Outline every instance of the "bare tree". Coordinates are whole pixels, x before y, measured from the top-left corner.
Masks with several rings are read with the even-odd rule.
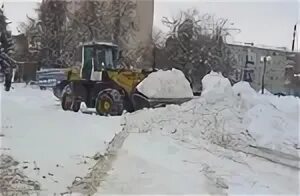
[[[226,39],[232,31],[238,31],[238,29],[232,28],[232,24],[227,19],[217,18],[209,14],[201,15],[197,10],[193,9],[194,10],[181,11],[177,17],[170,18],[164,17],[162,20],[163,24],[169,28],[168,37],[166,41],[166,46],[162,52],[166,54],[162,55],[163,56],[168,57],[167,63],[165,59],[163,64],[159,63],[160,59],[155,59],[160,67],[174,67],[183,71],[187,77],[192,83],[195,91],[201,90],[201,81],[204,75],[205,75],[212,70],[222,72],[224,76],[229,76],[231,73],[233,64],[235,63],[234,59],[229,49],[226,44]]]
[[[165,45],[166,39],[165,41],[166,36],[164,32],[160,29],[156,27],[153,28],[152,39],[152,44],[157,48],[163,48]]]
[[[44,64],[58,64],[61,66],[70,66],[75,64],[76,58],[76,50],[80,42],[95,41],[108,41],[118,44],[123,53],[122,63],[127,66],[135,66],[138,58],[149,51],[145,50],[142,45],[140,47],[131,49],[127,47],[133,41],[135,41],[135,33],[138,29],[135,11],[136,11],[136,2],[129,0],[111,0],[85,1],[81,1],[77,10],[69,10],[65,1],[51,0],[44,0],[40,6],[38,19],[33,21],[29,20],[28,25],[23,25],[22,29],[26,29],[27,33],[31,38],[35,37],[35,39],[29,39],[34,40],[40,45],[38,49],[40,55],[40,59],[44,61]]]
[[[66,35],[66,12],[65,14],[66,6],[66,1],[50,0],[43,0],[38,11],[39,11],[39,18],[41,30],[41,46],[40,57],[41,63],[45,66],[59,66],[61,67],[65,64],[62,58],[62,52],[64,49],[64,38]]]

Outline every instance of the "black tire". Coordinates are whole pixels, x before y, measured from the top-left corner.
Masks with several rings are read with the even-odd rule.
[[[119,91],[115,89],[105,89],[99,93],[97,97],[95,107],[98,115],[107,116],[109,115],[114,116],[122,115],[124,107],[123,101],[124,103],[123,97]]]
[[[69,85],[65,86],[65,87],[62,93],[61,102],[62,109],[65,111],[71,110],[72,109],[73,111],[72,106],[72,98],[70,90],[71,92],[71,90]]]
[[[5,86],[5,91],[8,91],[6,92],[10,91],[10,87]]]
[[[70,95],[66,93],[65,92],[62,96],[61,103],[62,109],[65,111],[71,110],[72,105],[72,101],[70,100],[72,100],[71,95]]]
[[[72,107],[72,111],[74,112],[78,112],[80,110],[81,102],[73,102]]]

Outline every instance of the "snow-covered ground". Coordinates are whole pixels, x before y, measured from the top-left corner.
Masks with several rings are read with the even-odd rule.
[[[209,194],[299,194],[299,151],[297,147],[299,143],[299,99],[294,97],[285,97],[279,98],[272,95],[261,95],[257,93],[246,83],[239,83],[232,87],[227,79],[216,73],[212,73],[203,79],[203,92],[201,97],[179,106],[173,105],[157,109],[147,109],[130,114],[124,115],[124,130],[130,133],[119,153],[106,179],[101,185],[97,194]]]
[[[95,164],[93,157],[96,153],[105,153],[108,144],[117,132],[121,131],[120,122],[120,117],[103,117],[92,115],[62,111],[58,101],[54,97],[51,91],[42,91],[29,87],[25,87],[25,84],[13,84],[14,89],[9,92],[1,91],[1,134],[3,134],[0,153],[8,154],[21,163],[19,167],[24,167],[24,173],[32,179],[38,181],[41,185],[42,191],[42,195],[50,195],[62,193],[67,191],[67,187],[72,185],[73,180],[77,177],[83,177],[89,172],[89,168]]]

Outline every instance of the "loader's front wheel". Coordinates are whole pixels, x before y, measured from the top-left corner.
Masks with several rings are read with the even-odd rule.
[[[103,96],[99,97],[96,109],[98,114],[102,115],[106,115],[110,114],[111,108],[112,110],[113,101],[111,97],[107,95],[101,95]]]
[[[100,92],[97,97],[96,104],[96,108],[97,114],[104,116],[110,115],[112,116],[121,115],[123,111],[123,98],[121,94],[117,90],[113,89],[107,89]]]

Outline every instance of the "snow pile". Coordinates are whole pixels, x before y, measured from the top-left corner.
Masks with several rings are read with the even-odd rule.
[[[160,132],[153,132],[145,134],[130,134],[124,143],[111,167],[114,168],[108,174],[101,184],[96,195],[136,194],[177,195],[242,195],[254,195],[261,194],[265,195],[292,194],[299,195],[298,174],[295,170],[252,156],[222,148],[204,141],[198,146],[175,140],[170,137],[162,137]]]
[[[211,73],[205,76],[202,80],[203,89],[202,94],[204,96],[207,98],[210,98],[214,99],[210,101],[215,101],[215,102],[224,97],[224,94],[228,95],[232,95],[233,93],[230,82],[219,73],[213,72],[211,72]]]
[[[143,80],[137,87],[138,91],[142,93],[148,97],[149,98],[188,98],[193,97],[193,93],[189,83],[185,76],[181,71],[176,69],[172,69],[167,71],[159,70],[156,72],[151,73],[148,77]]]
[[[243,124],[247,125],[247,129],[256,140],[257,145],[286,153],[293,154],[297,153],[295,148],[299,143],[299,113],[300,99],[296,97],[290,96],[279,97],[271,94],[262,94],[255,92],[255,90],[250,87],[249,83],[243,82],[239,82],[233,86],[234,94],[240,97],[239,103],[241,111],[244,109]]]
[[[260,94],[259,94],[252,88],[248,82],[238,82],[240,83],[236,83],[232,88],[235,95],[238,99],[238,102],[241,110],[248,110],[258,104],[267,104],[267,101],[261,98]]]
[[[247,129],[251,134],[255,138],[257,145],[274,150],[286,153],[292,154],[296,154],[296,148],[298,144],[298,122],[294,120],[284,113],[276,109],[271,105],[261,105],[261,104],[254,107],[247,112],[244,118],[244,123],[248,125]]]
[[[280,159],[281,154],[269,150],[268,153],[274,153],[272,158],[260,159],[264,154],[249,145],[273,148],[286,152],[289,147],[293,148],[293,142],[286,144],[289,139],[298,138],[294,131],[287,132],[291,129],[295,130],[293,125],[298,122],[285,117],[290,115],[279,110],[273,105],[279,106],[280,100],[258,95],[247,83],[239,83],[233,87],[221,74],[212,73],[204,77],[203,82],[204,90],[201,97],[180,105],[170,105],[164,108],[152,109],[147,109],[124,115],[124,129],[129,135],[122,146],[109,174],[101,185],[97,195],[110,194],[212,194],[224,195],[238,194],[268,194],[272,195],[281,194],[298,194],[298,176],[292,164],[287,167],[282,167],[283,163],[274,161],[273,157]],[[279,114],[282,119],[280,129],[274,121]],[[255,126],[266,129],[257,130]],[[270,141],[274,146],[267,145]],[[276,135],[276,139],[271,138]],[[258,156],[248,156],[254,154]],[[263,112],[259,113],[260,108]]]
[[[277,110],[284,101],[257,94],[248,83],[239,83],[232,88],[229,83],[221,74],[211,73],[203,78],[204,92],[201,97],[181,105],[170,105],[164,108],[152,109],[147,109],[123,116],[124,131],[129,133],[112,166],[96,195],[111,194],[212,194],[222,195],[257,194],[299,194],[298,183],[298,176],[294,166],[290,163],[288,167],[283,167],[284,163],[273,158],[292,157],[280,153],[250,146],[250,145],[274,148],[278,150],[290,152],[287,148],[293,148],[293,142],[285,143],[291,139],[297,138],[294,125],[298,122],[288,117],[294,111],[285,111]],[[270,158],[262,154],[263,150],[274,156]],[[281,119],[279,126],[275,119]],[[269,142],[275,145],[270,147]],[[262,159],[263,155],[267,159]]]
[[[165,108],[151,109],[136,112],[136,113],[125,116],[126,120],[126,129],[130,132],[144,132],[156,130],[160,130],[163,134],[172,135],[173,138],[195,144],[202,143],[203,140],[208,140],[213,143],[219,144],[225,147],[228,146],[245,146],[251,138],[246,132],[246,127],[243,127],[241,115],[238,110],[238,109],[232,88],[228,80],[224,78],[219,74],[213,72],[203,78],[203,92],[201,97],[181,105],[182,106],[170,105]]]
[[[203,82],[203,92],[201,97],[181,105],[182,106],[170,105],[165,108],[144,110],[125,116],[126,120],[126,124],[125,129],[131,132],[136,132],[159,131],[164,134],[169,135],[175,139],[198,145],[204,140],[227,148],[240,149],[246,149],[249,145],[268,148],[290,154],[296,155],[297,151],[295,147],[298,143],[298,119],[299,115],[297,111],[299,107],[299,99],[292,97],[279,97],[268,95],[261,95],[254,91],[248,83],[242,82],[237,84],[232,87],[229,81],[220,74],[213,72],[204,77]]]
[[[244,116],[243,123],[247,125],[247,129],[252,135],[256,140],[257,145],[274,150],[279,151],[290,154],[297,154],[296,148],[299,144],[299,99],[295,97],[279,97],[266,95],[262,95],[258,97],[259,102],[247,111]]]
[[[291,115],[290,117],[294,118],[299,116],[299,98],[292,96],[283,96],[279,97],[271,94],[262,94],[258,93],[246,82],[239,82],[232,87],[235,95],[241,97],[242,107],[246,107],[243,109],[249,109],[255,106],[260,104],[267,105],[271,105],[282,112],[287,113],[285,114]]]
[[[292,96],[280,96],[282,97],[274,96],[264,96],[262,97],[277,109],[282,112],[289,115],[289,117],[294,118],[294,119],[299,117],[299,113],[300,99],[296,97]]]

